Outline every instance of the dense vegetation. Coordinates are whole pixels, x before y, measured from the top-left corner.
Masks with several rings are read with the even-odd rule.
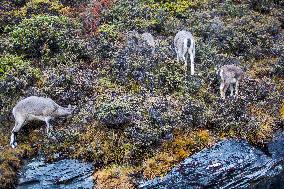
[[[269,1],[246,0],[242,1],[234,0],[219,1],[203,0],[190,1],[184,0],[89,0],[72,1],[60,0],[3,0],[0,5],[0,41],[0,188],[14,188],[16,183],[16,172],[21,166],[23,158],[30,158],[40,153],[45,155],[49,161],[67,157],[93,161],[97,168],[94,174],[98,188],[135,188],[137,180],[163,175],[186,157],[226,137],[244,138],[255,146],[262,147],[269,141],[275,132],[283,129],[284,108],[283,94],[284,90],[284,2],[280,0]],[[54,136],[49,138],[44,132],[44,122],[31,122],[20,132],[18,139],[19,145],[16,149],[9,148],[9,136],[14,124],[11,111],[16,102],[29,95],[36,95],[50,97],[63,106],[70,104],[77,107],[74,116],[70,119],[60,119],[53,123],[55,127]],[[181,29],[186,29],[192,32],[196,40],[196,76],[185,76],[181,63],[177,62],[173,47],[173,36]],[[240,97],[221,100],[219,92],[219,78],[216,74],[216,69],[226,64],[237,64],[246,71],[246,78],[240,85]],[[157,41],[157,46],[154,55],[146,44],[133,48],[133,41],[127,34],[133,30],[152,33]]]

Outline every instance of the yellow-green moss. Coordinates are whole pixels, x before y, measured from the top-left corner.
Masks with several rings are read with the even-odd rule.
[[[251,60],[245,64],[252,66],[251,67],[246,73],[248,75],[252,78],[256,79],[260,79],[266,76],[266,77],[269,76],[271,68],[275,62],[279,59],[272,57],[270,57],[266,59],[256,60]]]
[[[169,0],[158,2],[160,1],[149,0],[148,3],[150,8],[157,10],[161,9],[165,10],[173,15],[177,15],[186,13],[187,10],[191,8],[196,7],[203,4],[207,2],[207,0],[192,1],[186,0],[177,0],[173,1]]]
[[[271,139],[274,132],[274,129],[273,131],[275,124],[276,116],[273,116],[269,114],[265,108],[261,107],[259,107],[255,105],[256,106],[250,106],[249,111],[252,116],[256,118],[255,122],[257,122],[259,123],[259,127],[253,132],[255,136],[251,136],[252,141],[249,141],[256,144],[262,144],[266,142]],[[248,133],[248,135],[250,134],[252,133]]]
[[[99,162],[105,165],[113,162],[119,164],[126,163],[130,161],[130,153],[134,147],[127,138],[121,131],[114,130],[112,129],[108,129],[95,122],[93,125],[88,126],[86,132],[80,134],[79,138],[80,146],[76,152],[72,156],[76,158],[92,160],[95,162]]]
[[[144,177],[148,179],[152,179],[155,177],[164,175],[172,169],[178,163],[186,158],[190,155],[199,150],[210,145],[214,143],[214,135],[210,134],[208,130],[202,130],[190,132],[186,132],[181,130],[175,130],[174,137],[172,141],[168,141],[163,144],[160,150],[155,153],[154,157],[147,159],[144,163],[142,168]]]
[[[118,27],[117,25],[104,24],[100,25],[100,26],[98,31],[101,32],[108,34],[111,38],[116,38],[119,34]]]
[[[96,185],[95,186],[96,189],[112,188],[119,189],[132,189],[136,188],[132,179],[130,176],[131,173],[132,175],[135,171],[133,167],[125,166],[112,165],[105,168],[96,172],[93,177],[96,181]]]
[[[5,80],[8,74],[9,75],[13,75],[20,78],[22,70],[23,71],[25,71],[25,73],[30,75],[38,79],[39,79],[41,74],[39,69],[33,68],[30,66],[30,62],[26,60],[25,60],[21,57],[13,55],[8,54],[4,56],[1,56],[0,54],[0,63],[1,61],[0,68],[0,81]]]
[[[49,6],[48,9],[52,11],[60,12],[60,11],[63,7],[63,5],[58,1],[60,0],[31,0],[27,2],[26,6],[21,9],[25,9],[22,12],[26,14],[26,10],[27,8],[38,9],[44,4],[48,5]]]
[[[280,109],[280,113],[281,119],[284,119],[284,100],[283,102]]]
[[[3,140],[5,141],[4,145],[2,142],[4,141],[0,141],[2,146],[7,146],[2,149],[1,148],[0,159],[0,170],[1,174],[0,179],[0,188],[11,188],[16,181],[17,173],[18,169],[20,169],[22,163],[22,159],[25,157],[30,157],[34,154],[34,150],[28,145],[23,144],[18,146],[16,149],[12,149],[12,148],[8,146],[7,140]],[[7,138],[9,137],[4,137]]]

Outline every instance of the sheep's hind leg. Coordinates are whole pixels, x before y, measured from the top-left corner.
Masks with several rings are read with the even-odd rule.
[[[194,55],[192,51],[190,54],[191,68],[191,75],[194,75]]]
[[[230,84],[230,96],[231,96],[235,95],[233,93],[234,91],[233,84]]]
[[[187,64],[188,54],[185,54],[183,57],[183,59],[185,63],[184,64],[184,69],[186,73],[187,71],[187,66],[188,68]]]

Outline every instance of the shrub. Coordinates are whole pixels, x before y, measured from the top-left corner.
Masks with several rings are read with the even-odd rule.
[[[118,82],[131,88],[143,88],[158,93],[162,92],[163,94],[176,92],[181,90],[184,88],[185,72],[182,68],[182,63],[178,63],[172,60],[172,53],[168,47],[162,47],[156,48],[155,52],[153,55],[151,48],[144,44],[131,46],[130,43],[119,54],[116,61],[112,65],[112,74]]]
[[[67,43],[70,39],[75,29],[79,27],[76,23],[66,17],[62,16],[35,16],[35,17],[28,19],[23,20],[19,25],[14,27],[10,34],[10,38],[13,48],[17,53],[25,55],[29,57],[38,57],[44,54],[52,54],[61,52],[68,47]]]
[[[118,34],[117,29],[115,25],[104,24],[99,27],[99,32],[101,33],[105,33],[112,38],[114,38],[118,36]]]
[[[141,153],[142,150],[135,144],[131,141],[132,139],[128,137],[120,130],[111,129],[106,127],[102,125],[95,121],[95,124],[87,126],[85,132],[79,133],[79,141],[77,142],[77,146],[78,150],[74,151],[72,157],[77,158],[82,158],[86,160],[92,161],[97,164],[104,165],[108,165],[112,163],[123,164],[123,163],[128,164],[134,164],[139,162],[142,158],[143,153]]]
[[[31,68],[29,65],[29,62],[22,59],[22,57],[20,57],[12,55],[4,55],[0,56],[0,81],[2,81],[12,76],[18,77],[22,76],[22,74],[28,75],[36,77],[39,77],[39,70]]]
[[[272,8],[274,4],[274,2],[273,1],[265,0],[249,0],[248,2],[251,8],[256,11],[263,13],[269,13]],[[275,2],[277,2],[276,0]]]
[[[154,177],[163,176],[173,168],[177,164],[195,152],[196,149],[202,149],[208,146],[214,142],[214,136],[207,130],[190,131],[182,129],[175,129],[173,133],[173,139],[165,142],[161,145],[160,149],[156,152],[154,156],[145,160],[143,163],[142,168],[143,176],[148,179],[153,179]]]
[[[90,0],[58,0],[63,4],[69,6],[75,7],[82,4],[82,3],[86,3]]]
[[[149,7],[145,6],[143,1],[137,0],[132,1],[126,0],[128,1],[118,1],[112,5],[109,9],[105,9],[102,13],[100,23],[103,25],[109,25],[113,26],[116,30],[116,32],[128,31],[133,30],[143,31],[147,31],[152,28],[153,28],[157,27],[155,26],[160,23],[157,12],[150,9]]]
[[[96,33],[101,20],[102,11],[106,9],[110,6],[112,1],[110,0],[90,0],[89,3],[86,8],[85,12],[82,14],[83,18],[84,27],[87,32],[92,33],[92,32]]]
[[[41,74],[39,70],[31,67],[29,62],[25,60],[20,57],[7,54],[9,55],[0,55],[0,91],[1,89],[0,98],[0,110],[1,108],[0,116],[10,116],[6,113],[11,110],[13,103],[18,97],[22,92],[22,90],[26,88],[35,84],[40,78]]]
[[[2,0],[4,1],[1,1],[0,10],[1,8],[0,19],[0,33],[4,32],[5,27],[8,25],[12,25],[19,22],[20,19],[19,16],[13,15],[13,9],[16,9],[15,4],[14,4],[10,1],[6,0]]]
[[[33,15],[45,14],[54,15],[59,15],[63,6],[58,0],[31,0],[27,2],[25,6],[24,6],[20,9],[20,13],[24,16],[28,18],[32,16]]]
[[[236,19],[232,24],[228,25],[226,29],[221,32],[217,37],[215,41],[224,52],[247,59],[255,58],[258,59],[265,57],[267,55],[271,55],[276,53],[274,52],[281,40],[277,37],[281,29],[281,23],[277,19],[270,17],[265,17],[261,15],[255,14],[256,15],[245,16],[240,19]]]
[[[0,8],[4,12],[1,12],[0,17],[0,32],[3,32],[6,26],[10,27],[21,22],[23,19],[27,18],[31,18],[32,16],[41,14],[56,15],[58,16],[62,11],[63,9],[63,5],[57,0],[14,0],[10,1],[6,0],[3,0],[3,4]],[[2,5],[2,0],[1,3]]]
[[[182,114],[184,118],[185,122],[186,123],[190,125],[191,127],[195,128],[200,127],[204,127],[206,124],[207,118],[205,114],[205,108],[191,103],[192,102],[188,102],[184,108],[183,107],[183,112]]]
[[[21,6],[25,4],[27,0],[11,0],[11,2],[17,6]]]
[[[155,78],[155,88],[157,92],[160,91],[164,94],[167,94],[180,91],[184,89],[185,85],[185,79],[186,79],[185,75],[186,71],[182,69],[182,67],[180,63],[168,61],[163,63],[161,63],[159,67],[152,70],[154,78]]]
[[[279,77],[283,77],[284,75],[284,56],[281,56],[276,62],[273,66],[272,64],[272,74],[274,74]]]
[[[127,125],[132,119],[133,115],[133,111],[131,108],[131,101],[128,100],[126,96],[124,97],[118,97],[111,100],[105,102],[101,105],[96,113],[98,120],[105,125],[111,127],[118,128]]]
[[[196,3],[192,1],[184,0],[177,0],[173,1],[169,0],[162,1],[158,0],[149,0],[148,2],[150,7],[155,10],[160,9],[162,9],[172,14],[172,15],[179,16],[185,16],[185,15],[188,11],[189,7],[190,8],[197,4]]]

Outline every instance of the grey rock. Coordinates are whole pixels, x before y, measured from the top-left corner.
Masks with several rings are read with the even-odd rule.
[[[80,188],[89,189],[93,188],[93,181],[92,176],[93,168],[92,164],[80,162],[76,160],[69,160],[67,159],[56,162],[50,164],[46,163],[42,160],[35,159],[31,162],[24,166],[24,167],[20,173],[19,181],[17,189],[23,189],[27,188],[40,189],[45,188],[74,189]]]
[[[161,188],[165,189],[169,188],[174,189],[176,188],[181,189],[191,189],[196,188],[200,189],[207,188],[256,188],[260,189],[265,188],[283,188],[284,181],[283,179],[283,157],[276,159],[270,157],[261,151],[253,147],[245,141],[231,139],[229,140],[225,140],[218,143],[213,147],[209,149],[205,149],[198,153],[186,159],[181,163],[170,171],[165,177],[156,179],[143,183],[138,187],[143,189],[154,188],[156,189]],[[281,140],[276,140],[276,143],[283,142],[283,135]]]

